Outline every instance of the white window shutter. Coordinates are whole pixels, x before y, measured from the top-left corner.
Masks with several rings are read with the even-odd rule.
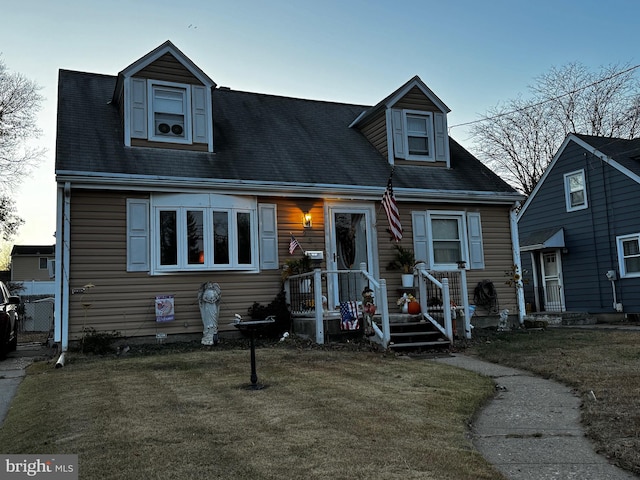
[[[130,123],[130,136],[133,138],[147,138],[147,107],[146,84],[146,79],[131,78],[130,85],[131,89],[130,94],[131,102]]]
[[[150,253],[149,249],[150,241],[149,200],[145,199],[127,199],[127,271],[149,271],[150,267]]]
[[[201,86],[193,85],[191,98],[192,100],[192,116],[193,134],[192,138],[194,143],[208,143],[208,132],[207,99],[206,91],[205,87]]]
[[[414,254],[416,262],[424,262],[429,269],[429,244],[427,222],[427,212],[423,211],[412,211],[413,242]]]
[[[258,204],[259,226],[260,258],[260,268],[264,270],[279,269],[278,250],[277,219],[276,204]]]
[[[434,113],[434,126],[435,148],[435,157],[436,161],[447,161],[447,145],[448,137],[446,125],[446,118],[444,113]]]
[[[402,110],[394,109],[392,111],[392,126],[394,150],[395,156],[399,158],[406,158],[405,140],[404,125],[404,121],[403,114]]]
[[[469,260],[471,269],[484,269],[484,263],[483,246],[480,213],[476,212],[467,212],[467,228],[469,248]]]

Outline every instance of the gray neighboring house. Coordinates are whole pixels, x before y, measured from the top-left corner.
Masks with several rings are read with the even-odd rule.
[[[522,266],[525,271],[525,300],[535,311],[576,311],[602,316],[640,313],[640,139],[633,140],[570,134],[566,138],[539,182],[519,213],[518,220]]]

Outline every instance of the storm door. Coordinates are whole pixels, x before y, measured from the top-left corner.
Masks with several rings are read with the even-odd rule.
[[[558,251],[543,253],[541,256],[541,268],[544,297],[544,311],[565,311],[564,301],[564,297],[562,289],[562,280],[560,254]]]
[[[327,275],[327,284],[329,299],[328,305],[330,310],[345,301],[361,301],[361,292],[364,286],[360,275],[344,273],[349,270],[359,270],[362,263],[366,265],[367,271],[372,272],[376,270],[374,260],[372,236],[372,210],[368,207],[350,207],[336,205],[328,207],[327,258],[327,267],[329,271],[340,271],[342,272]]]

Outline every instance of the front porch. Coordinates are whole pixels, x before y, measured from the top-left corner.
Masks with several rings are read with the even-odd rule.
[[[471,339],[471,310],[468,300],[466,273],[464,269],[442,272],[427,271],[424,264],[418,264],[413,271],[418,285],[388,293],[386,279],[375,279],[366,269],[366,264],[362,263],[359,270],[328,270],[316,269],[312,272],[290,276],[285,281],[286,298],[293,318],[294,333],[312,338],[316,343],[323,344],[330,338],[351,332],[355,335],[364,335],[384,349],[391,348],[424,347],[450,345],[458,334]],[[420,305],[420,312],[414,315],[402,314],[396,301],[405,292],[414,295]],[[366,306],[368,299],[362,298],[365,288],[371,289],[375,308],[363,308],[363,300]],[[358,322],[348,323],[344,315],[350,308]],[[357,327],[351,330],[356,323]]]

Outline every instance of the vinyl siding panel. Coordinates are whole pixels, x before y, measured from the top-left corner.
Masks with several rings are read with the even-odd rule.
[[[403,238],[400,243],[403,247],[412,248],[412,236],[411,211],[440,210],[471,212],[480,212],[484,252],[485,268],[480,270],[467,270],[469,301],[473,305],[473,295],[474,289],[478,282],[488,279],[493,282],[497,290],[499,305],[501,309],[506,308],[515,315],[517,302],[514,289],[505,284],[507,278],[504,273],[509,271],[513,263],[510,228],[509,207],[501,206],[486,206],[427,204],[419,204],[399,203],[401,222],[403,229]],[[386,229],[388,225],[384,211],[381,206],[378,210],[377,223],[377,232],[381,271],[381,277],[386,278],[388,287],[389,303],[391,312],[398,297],[398,291],[401,287],[400,272],[387,270],[387,266],[394,257],[395,251],[393,244]],[[478,309],[477,314],[482,315],[486,313]]]
[[[386,117],[384,111],[381,111],[373,120],[369,122],[360,129],[361,131],[372,145],[386,158],[388,154],[387,129],[386,126]]]
[[[415,86],[402,98],[394,105],[394,108],[405,109],[409,109],[431,111],[440,111],[438,107],[429,99],[425,96],[419,88]]]
[[[48,269],[40,269],[40,258],[46,258],[54,261],[54,256],[44,255],[37,255],[35,256],[15,256],[12,258],[11,271],[11,277],[12,281],[30,281],[34,280],[39,281],[51,281]]]
[[[196,293],[204,281],[218,282],[222,290],[219,321],[219,332],[236,332],[232,324],[236,313],[246,317],[248,308],[255,302],[265,305],[271,302],[282,286],[281,270],[264,270],[260,274],[229,272],[198,272],[152,276],[145,272],[126,272],[126,198],[147,198],[139,193],[73,190],[71,198],[70,266],[69,279],[71,291],[92,284],[84,293],[70,295],[70,340],[78,339],[85,326],[101,331],[118,331],[124,336],[153,336],[159,332],[170,334],[201,334],[202,328]],[[504,273],[512,264],[509,227],[509,212],[507,207],[482,207],[457,205],[452,209],[442,205],[400,204],[401,220],[404,230],[403,245],[412,247],[411,210],[437,209],[477,211],[481,213],[485,259],[485,270],[468,271],[470,302],[477,282],[486,278],[493,280],[498,290],[500,306],[515,311],[515,292],[504,284]],[[289,259],[300,259],[303,253],[299,248],[291,255],[288,251],[291,232],[306,250],[326,250],[323,199],[298,199],[260,196],[258,203],[277,204],[278,226],[278,253],[281,266]],[[386,266],[394,256],[393,245],[386,231],[386,219],[383,209],[377,204],[377,232],[381,277],[387,280],[391,309],[397,298],[397,291],[401,286],[399,272],[386,271]],[[156,324],[154,302],[156,295],[174,295],[176,320]],[[302,229],[302,214],[305,210],[311,212],[313,220],[312,229]],[[318,267],[326,268],[325,260]]]
[[[90,284],[96,285],[85,293],[70,295],[70,339],[78,338],[85,324],[99,331],[118,331],[125,336],[154,336],[158,331],[170,334],[202,333],[202,325],[197,300],[197,292],[203,281],[219,282],[222,292],[218,331],[237,331],[231,324],[236,313],[246,317],[248,309],[255,301],[264,305],[271,302],[281,289],[281,270],[265,270],[259,274],[230,272],[204,272],[151,276],[146,273],[126,271],[126,198],[131,197],[141,198],[139,194],[80,191],[73,190],[71,212],[72,223],[71,236],[71,260],[69,278],[71,290]],[[306,249],[324,250],[323,203],[306,200],[300,202],[271,198],[258,198],[259,203],[274,203],[278,205],[278,252],[281,264],[288,258],[298,258],[303,254],[299,249],[290,256],[288,249],[291,231]],[[174,295],[176,319],[172,322],[156,323],[154,301],[156,295]],[[313,229],[302,231],[302,211],[310,210],[313,216]],[[82,305],[91,304],[87,309]]]
[[[181,83],[202,85],[202,83],[171,54],[167,53],[136,73],[135,77],[174,82]]]

